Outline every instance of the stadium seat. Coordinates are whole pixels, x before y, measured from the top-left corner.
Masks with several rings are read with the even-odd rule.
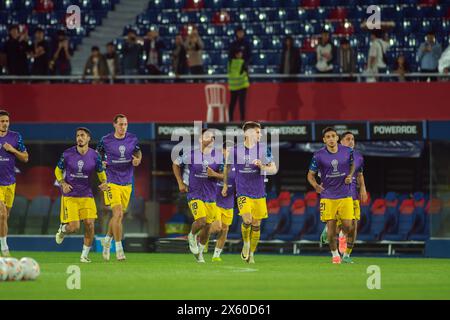
[[[385,234],[383,238],[384,240],[397,241],[407,240],[412,229],[414,224],[414,211],[415,209],[414,204],[414,200],[410,199],[406,199],[401,203],[399,211],[400,212],[398,226],[398,232],[395,234]]]
[[[241,230],[242,218],[237,214],[239,213],[237,208],[235,208],[234,211],[234,215],[233,219],[232,224],[229,228],[228,237],[226,238],[231,239],[239,239],[243,236],[241,234]]]
[[[386,233],[391,234],[396,234],[397,232],[398,227],[399,209],[399,204],[401,200],[397,199],[397,194],[394,192],[388,192],[385,197],[386,203],[386,213],[385,217],[386,221]]]
[[[129,209],[129,215],[126,215],[124,221],[124,231],[128,233],[139,233],[143,232],[144,228],[145,220],[145,203],[143,197],[138,197],[136,198],[132,198],[130,202]]]
[[[268,209],[268,218],[264,220],[264,224],[261,227],[261,240],[270,240],[275,232],[277,231],[280,221],[281,218],[280,211],[281,208],[278,200],[276,199],[272,199],[274,200],[269,200],[267,205]]]
[[[60,221],[61,203],[61,197],[57,197],[53,202],[51,205],[50,211],[47,228],[47,234],[55,234],[57,231],[60,225]]]
[[[359,240],[366,241],[372,241],[379,240],[383,233],[385,229],[385,222],[386,204],[386,200],[381,198],[375,200],[372,205],[371,208],[370,225],[370,229],[368,234],[360,234],[358,237]]]
[[[304,231],[308,233],[304,235],[303,234],[302,239],[311,240],[315,241],[320,239],[315,237],[319,231],[321,223],[320,222],[319,199],[317,192],[311,192],[306,193],[305,198],[306,208],[305,213],[305,217],[308,230]]]
[[[38,196],[32,200],[28,209],[26,217],[24,233],[27,234],[44,234],[48,231],[46,229],[47,227],[51,202],[50,198],[46,196]]]
[[[8,234],[23,234],[24,232],[25,220],[28,207],[28,200],[24,197],[16,194],[13,206],[11,209],[10,215],[8,221]]]
[[[282,191],[278,197],[278,199],[280,206],[280,228],[279,232],[281,233],[285,233],[288,229],[290,225],[291,216],[290,211],[291,200],[291,196],[290,192],[286,191]]]
[[[288,230],[284,233],[278,233],[274,235],[274,238],[279,240],[288,241],[297,240],[295,239],[299,238],[305,228],[306,219],[305,210],[306,209],[304,199],[296,199],[293,203],[290,209],[291,211],[291,222]]]
[[[369,232],[370,228],[370,209],[371,199],[371,195],[368,191],[368,200],[365,202],[361,202],[360,205],[360,220],[358,224],[358,234],[366,234]]]

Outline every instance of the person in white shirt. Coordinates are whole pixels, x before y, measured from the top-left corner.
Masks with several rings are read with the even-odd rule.
[[[376,30],[371,33],[371,40],[369,49],[368,60],[367,72],[372,74],[381,73],[386,73],[387,69],[387,65],[385,59],[385,54],[389,47],[389,42],[381,39],[381,32],[378,30]]]
[[[450,45],[449,45],[442,54],[439,60],[438,65],[438,69],[439,73],[449,74],[450,68]]]
[[[330,42],[330,36],[328,31],[323,31],[318,45],[316,48],[316,69],[319,74],[325,74],[333,72],[333,66],[334,50],[333,46]],[[325,80],[330,80],[327,78],[318,78],[318,81]]]

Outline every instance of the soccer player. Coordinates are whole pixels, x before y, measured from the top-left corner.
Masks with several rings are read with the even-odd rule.
[[[127,131],[128,127],[128,122],[126,116],[122,114],[118,114],[114,118],[113,122],[114,132],[103,137],[98,145],[97,150],[103,157],[108,183],[108,190],[105,194],[105,204],[111,207],[112,212],[112,216],[109,222],[108,230],[105,237],[102,241],[103,249],[103,258],[108,262],[110,258],[110,247],[112,238],[114,238],[116,247],[116,259],[123,262],[126,258],[122,244],[123,228],[122,222],[124,214],[127,210],[129,203],[132,190],[132,184],[134,168],[140,165],[142,158],[142,153],[138,143],[138,139],[136,135]]]
[[[188,154],[184,154],[173,161],[172,167],[174,175],[177,181],[180,193],[187,193],[188,204],[194,219],[191,229],[188,235],[189,248],[192,253],[200,263],[204,263],[203,251],[209,237],[210,225],[215,221],[220,219],[216,205],[216,179],[223,179],[223,175],[219,173],[220,164],[223,164],[223,154],[217,155],[215,154],[221,150],[214,148],[214,134],[209,130],[204,129],[199,139],[200,148],[195,148]],[[181,164],[188,166],[189,172],[189,188],[183,181],[180,168]],[[201,238],[197,241],[197,234]],[[215,160],[220,158],[220,162]]]
[[[228,172],[228,177],[227,181],[228,185],[226,198],[222,195],[223,183],[223,173],[222,176],[222,180],[217,181],[216,190],[216,203],[219,217],[221,218],[216,222],[219,223],[218,234],[216,245],[212,260],[214,262],[218,262],[222,261],[220,256],[225,244],[230,225],[232,224],[235,200],[235,177],[236,173],[234,164]],[[234,146],[234,141],[225,141],[223,152],[226,159],[230,152],[230,151]],[[212,233],[215,230],[211,230]]]
[[[224,185],[222,191],[224,197],[228,196],[228,178],[231,168],[231,164],[234,164],[235,172],[235,179],[236,191],[239,213],[243,220],[241,227],[243,246],[241,254],[241,258],[248,263],[255,263],[254,256],[260,237],[260,227],[262,219],[266,219],[268,215],[266,202],[265,183],[264,185],[265,173],[274,174],[278,171],[276,165],[273,161],[270,149],[265,145],[260,143],[261,135],[261,125],[256,122],[250,121],[243,124],[244,138],[244,142],[235,146],[231,152],[224,170]]]
[[[62,193],[61,200],[61,215],[60,213],[61,224],[55,238],[57,244],[61,244],[67,234],[75,233],[79,231],[80,227],[80,221],[83,221],[85,229],[84,242],[80,262],[85,263],[91,263],[88,255],[94,239],[94,222],[97,217],[97,210],[89,180],[95,171],[101,183],[99,186],[100,190],[106,191],[108,187],[106,180],[106,176],[100,155],[93,149],[88,147],[91,137],[90,130],[84,127],[76,128],[76,146],[66,149],[63,153],[55,169],[55,176],[61,188]]]
[[[350,257],[356,239],[358,222],[360,219],[360,201],[365,202],[367,201],[368,197],[366,189],[364,176],[363,174],[364,160],[362,154],[355,150],[355,138],[352,132],[348,131],[341,135],[341,144],[352,149],[353,150],[353,154],[355,173],[352,179],[351,187],[352,199],[353,199],[354,215],[352,231],[348,238],[354,242],[349,242],[343,233],[339,235],[339,249],[341,253],[344,253],[343,257],[343,261],[347,263],[354,263]],[[359,195],[358,192],[358,186],[359,188]]]
[[[323,130],[323,139],[325,147],[314,153],[309,169],[307,177],[308,181],[316,191],[321,195],[320,206],[320,214],[321,220],[327,224],[329,246],[332,254],[332,263],[337,264],[341,264],[341,258],[336,246],[336,223],[339,218],[342,222],[342,226],[344,233],[350,236],[352,229],[352,221],[354,216],[353,203],[351,192],[351,185],[354,169],[353,151],[351,148],[338,144],[339,138],[335,129],[328,127]],[[316,180],[315,176],[318,171],[320,174],[322,183],[319,185]]]
[[[1,254],[0,256],[9,257],[10,255],[9,249],[7,244],[8,220],[14,200],[16,182],[15,177],[15,164],[16,158],[20,161],[25,163],[28,162],[29,157],[21,135],[19,133],[9,130],[10,120],[9,113],[4,110],[0,110],[0,234]]]

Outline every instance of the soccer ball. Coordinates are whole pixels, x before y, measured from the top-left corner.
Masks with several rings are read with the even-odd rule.
[[[4,258],[0,258],[0,281],[6,281],[8,277],[8,267],[7,263],[6,263]]]
[[[14,258],[6,258],[4,259],[8,267],[7,271],[8,275],[8,280],[10,280],[17,281],[22,279],[23,275],[23,271],[20,263],[18,259]]]
[[[23,257],[20,261],[20,264],[22,268],[23,272],[23,280],[35,280],[40,274],[40,268],[38,263],[32,258],[27,257]]]

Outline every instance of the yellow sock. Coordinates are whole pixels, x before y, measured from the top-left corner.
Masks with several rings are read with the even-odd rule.
[[[242,238],[244,242],[250,242],[251,224],[247,225],[243,223],[241,225]]]
[[[256,251],[257,246],[260,239],[260,228],[259,226],[257,227],[252,227],[251,238],[250,246],[250,250],[252,253]]]
[[[350,255],[352,251],[352,248],[348,248],[347,246],[347,249],[345,251],[346,254]]]

